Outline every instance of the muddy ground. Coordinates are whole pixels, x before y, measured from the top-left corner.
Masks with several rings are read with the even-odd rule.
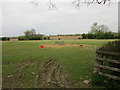
[[[43,45],[46,47],[53,47],[57,48],[66,47],[91,47],[91,45],[85,45],[73,44],[67,44],[59,45],[55,44],[57,45]]]
[[[73,83],[71,83],[71,82],[67,80],[66,75],[66,74],[62,69],[60,64],[53,60],[50,60],[46,62],[43,67],[46,69],[41,73],[39,75],[37,84],[38,88],[41,87],[43,88],[48,87],[48,88],[51,87],[56,88],[54,87],[61,88],[72,88],[73,87]]]
[[[43,64],[43,65],[39,67],[40,66],[35,66],[34,64],[34,67],[39,68],[40,68],[38,72],[38,73],[33,72],[31,73],[32,72],[28,73],[29,72],[24,73],[22,72],[26,69],[30,67],[31,67],[31,66],[33,63],[33,61],[29,60],[22,62],[21,63],[17,65],[16,69],[17,70],[13,72],[15,73],[8,75],[8,76],[3,78],[3,88],[26,88],[30,86],[26,86],[31,84],[31,82],[36,85],[36,88],[72,88],[76,87],[77,84],[69,81],[67,78],[67,76],[66,72],[62,69],[62,65],[56,61],[54,60],[49,60]],[[22,83],[24,79],[22,78],[29,78],[32,73],[32,77],[35,77],[35,81],[31,81],[30,79],[29,83]],[[42,68],[42,72],[41,70]]]

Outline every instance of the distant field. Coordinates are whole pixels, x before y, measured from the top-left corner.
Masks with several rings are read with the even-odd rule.
[[[83,38],[80,36],[50,36],[50,39],[54,40],[58,40],[58,38],[63,39],[74,39]]]
[[[110,41],[115,41],[113,40],[86,40],[82,39],[80,40],[64,40],[65,44],[75,45],[73,44],[82,45],[86,45],[86,47],[63,47],[59,48],[55,47],[49,47],[39,48],[40,45],[55,45],[55,41],[58,41],[56,40],[48,40],[28,41],[6,41],[2,42],[2,50],[3,48],[2,55],[2,60],[3,66],[2,64],[3,74],[3,87],[6,88],[13,88],[17,87],[26,88],[31,88],[50,87],[65,87],[63,86],[69,87],[78,87],[82,88],[97,87],[92,85],[83,83],[84,80],[89,80],[90,82],[93,73],[96,53],[95,55],[96,48]],[[61,80],[62,83],[57,82]],[[65,84],[63,85],[62,84],[63,82]],[[56,81],[56,82],[52,82],[52,81]],[[49,74],[51,73],[52,75]],[[45,81],[47,82],[42,82]]]
[[[19,39],[10,39],[10,41],[17,41]]]

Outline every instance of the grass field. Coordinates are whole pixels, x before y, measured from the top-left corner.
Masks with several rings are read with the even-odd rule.
[[[3,76],[3,87],[6,88],[10,87],[15,88],[13,87],[30,88],[38,88],[38,79],[39,75],[44,69],[43,67],[44,63],[50,60],[54,60],[61,65],[62,70],[66,73],[66,76],[69,81],[75,83],[75,84],[73,87],[87,88],[92,87],[97,87],[90,84],[86,84],[82,82],[85,80],[89,80],[90,82],[93,73],[95,60],[96,53],[95,55],[96,48],[100,46],[109,41],[115,41],[113,40],[86,40],[80,39],[82,40],[64,40],[65,44],[81,44],[88,45],[88,47],[74,47],[50,48],[52,47],[39,48],[40,45],[52,44],[53,45],[55,44],[55,40],[51,40],[33,41],[8,41],[2,42],[2,50],[3,48],[2,55],[2,60],[3,66],[2,64]]]

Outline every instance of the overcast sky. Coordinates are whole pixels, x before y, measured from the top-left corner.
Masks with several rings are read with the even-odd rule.
[[[95,22],[98,22],[98,24],[103,24],[108,26],[111,31],[117,32],[118,30],[118,3],[116,2],[110,4],[112,5],[96,5],[96,4],[88,6],[84,5],[83,5],[78,9],[79,8],[75,8],[75,6],[70,3],[72,2],[55,2],[56,5],[56,9],[50,10],[49,11],[48,4],[45,2],[39,2],[39,5],[35,7],[35,5],[31,3],[27,2],[9,2],[5,1],[7,2],[2,3],[2,7],[0,9],[2,9],[2,14],[0,14],[0,20],[2,16],[2,25],[0,23],[0,25],[2,28],[2,36],[16,36],[23,35],[23,32],[27,30],[29,30],[33,28],[35,29],[37,33],[40,33],[48,35],[51,34],[66,34],[83,33],[87,33],[90,29],[91,25]],[[71,0],[74,1],[76,0]],[[32,0],[28,0],[30,1]],[[0,5],[1,6],[1,4]]]

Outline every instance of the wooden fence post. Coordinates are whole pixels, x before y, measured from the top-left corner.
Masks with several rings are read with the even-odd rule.
[[[110,78],[116,80],[120,80],[120,78],[119,73],[117,76],[116,74],[115,76],[114,71],[115,72],[120,73],[120,67],[116,67],[112,66],[112,67],[104,63],[108,62],[106,63],[111,63],[115,64],[120,65],[120,60],[116,60],[112,58],[111,58],[108,56],[115,57],[119,57],[120,55],[120,53],[113,52],[109,51],[105,51],[97,49],[96,52],[96,60],[94,73],[98,73],[99,75],[104,76],[108,78]],[[104,72],[103,73],[104,70],[106,71],[114,72],[112,74]]]

